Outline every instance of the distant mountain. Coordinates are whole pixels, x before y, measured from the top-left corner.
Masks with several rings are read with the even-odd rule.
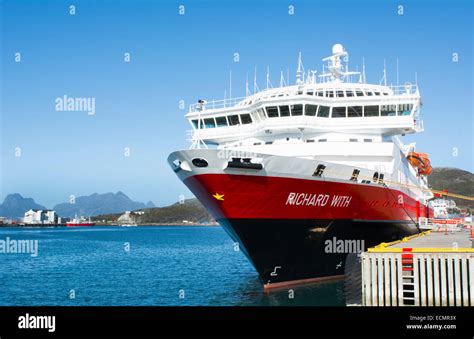
[[[444,168],[440,167],[438,168],[434,168],[432,173],[429,177],[428,180],[430,188],[437,190],[442,190],[447,189],[449,193],[453,193],[473,197],[474,195],[474,174],[468,171],[455,168]],[[474,208],[474,201],[454,198],[453,199],[459,207],[468,207],[472,209]]]
[[[146,204],[146,208],[152,208],[156,207],[154,203],[152,201],[148,201]]]
[[[78,197],[75,199],[75,203],[61,203],[56,205],[53,209],[57,211],[58,215],[62,217],[74,217],[75,214],[85,216],[94,216],[102,214],[107,214],[118,213],[146,208],[148,206],[143,203],[132,201],[129,197],[120,191],[116,193],[111,193],[99,194],[95,193],[91,195]]]
[[[134,215],[134,222],[141,224],[175,224],[198,223],[215,223],[214,219],[200,202],[196,199],[188,199],[181,203],[176,203],[172,205],[161,207],[147,208],[142,210],[144,215]],[[93,219],[97,220],[117,221],[120,214],[111,214],[107,215],[99,215]]]
[[[17,193],[7,195],[2,204],[0,204],[0,216],[11,218],[20,218],[24,217],[24,213],[30,209],[46,209],[46,207],[38,204],[31,198],[24,198]]]

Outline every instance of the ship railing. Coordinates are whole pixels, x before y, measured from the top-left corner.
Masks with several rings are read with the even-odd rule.
[[[419,90],[418,85],[407,82],[404,85],[388,86],[393,92],[394,95],[414,95],[419,94]]]
[[[246,97],[238,97],[236,98],[231,98],[220,100],[205,101],[200,103],[193,104],[189,106],[189,112],[200,112],[210,109],[219,109],[228,107],[232,107],[236,105],[240,102],[246,99]]]

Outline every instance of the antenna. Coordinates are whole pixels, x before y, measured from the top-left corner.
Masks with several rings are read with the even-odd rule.
[[[257,91],[257,87],[258,89],[257,82],[257,68],[255,65],[254,76],[254,83],[253,85],[254,89],[253,87],[254,95]]]
[[[229,81],[229,101],[231,100],[232,96],[232,72],[230,68]],[[229,103],[230,105],[230,102]]]
[[[273,87],[270,81],[269,68],[269,66],[267,66],[266,82],[266,88],[269,89],[269,87]]]
[[[387,80],[386,65],[386,61],[384,58],[384,65],[383,74],[384,82],[384,86],[387,86]]]
[[[283,75],[283,71],[281,71],[280,78],[280,87],[284,87],[284,84],[286,87],[285,80]]]
[[[246,79],[246,96],[247,98],[250,94],[251,95],[249,88],[248,74],[247,72]]]
[[[289,68],[287,68],[287,79],[286,83],[289,85],[290,84],[289,75]]]
[[[418,85],[418,79],[417,72],[415,72],[415,83],[417,87]]]
[[[397,56],[396,63],[396,83],[398,87],[399,85],[399,60]]]
[[[363,56],[363,65],[362,72],[361,77],[362,75],[362,82],[365,83],[366,83],[365,65],[365,59]]]
[[[302,65],[301,52],[299,52],[298,63],[298,65],[296,75],[296,81],[298,85],[305,81],[302,79],[302,75],[304,79],[304,77],[303,73],[304,69]]]

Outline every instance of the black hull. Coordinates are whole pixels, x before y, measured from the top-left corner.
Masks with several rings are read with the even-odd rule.
[[[345,260],[348,252],[330,245],[335,244],[335,240],[350,241],[358,240],[358,247],[349,248],[348,250],[361,249],[363,240],[363,250],[381,243],[400,239],[405,236],[412,235],[420,231],[413,222],[375,222],[344,220],[292,220],[284,219],[280,220],[258,219],[220,219],[219,222],[234,240],[239,243],[242,250],[255,267],[265,288],[289,285],[293,283],[314,281],[343,276]]]

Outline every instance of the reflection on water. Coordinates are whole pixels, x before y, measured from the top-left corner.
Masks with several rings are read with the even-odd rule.
[[[122,305],[191,306],[195,305],[210,306],[315,306],[344,305],[343,285],[341,281],[302,286],[264,293],[256,272],[241,252],[234,250],[233,242],[220,227],[172,227],[148,226],[129,228],[111,227],[34,229],[30,228],[0,228],[0,239],[38,240],[38,257],[32,257],[27,254],[0,254],[0,305]]]

